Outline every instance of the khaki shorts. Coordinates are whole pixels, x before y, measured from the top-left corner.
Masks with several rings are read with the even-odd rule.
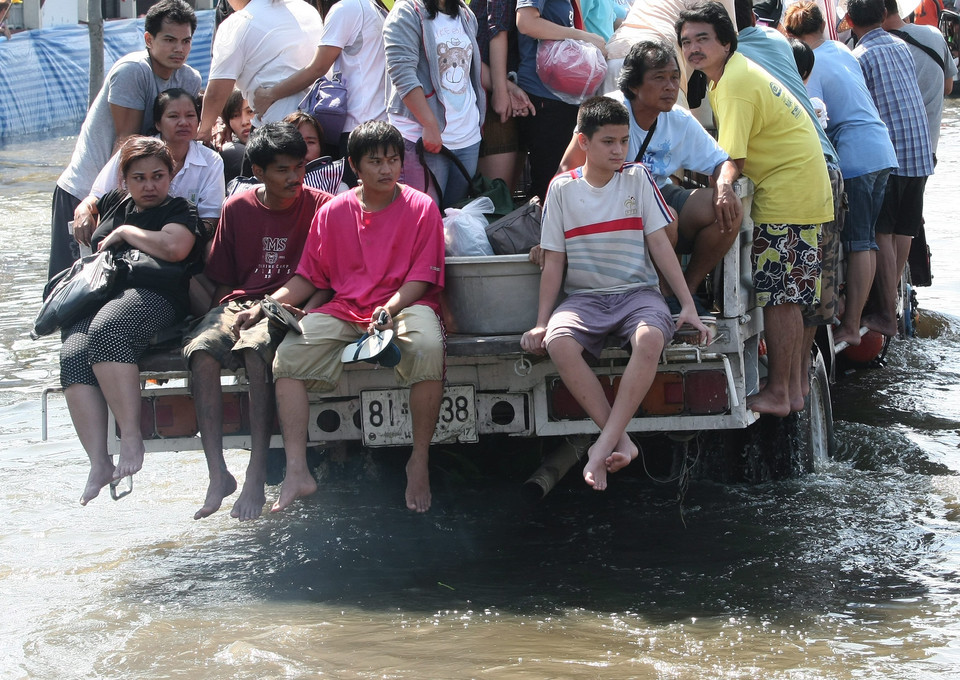
[[[193,352],[204,351],[211,355],[226,369],[236,371],[244,366],[242,354],[244,350],[253,350],[269,367],[273,362],[275,353],[287,330],[271,323],[265,318],[255,325],[241,332],[239,339],[234,336],[233,327],[238,314],[254,305],[258,301],[231,301],[210,311],[185,335],[182,354],[188,366]]]
[[[273,365],[274,378],[289,378],[303,381],[309,391],[326,392],[336,388],[343,368],[340,357],[344,347],[357,341],[366,331],[366,325],[350,323],[323,313],[310,313],[301,320],[303,335],[289,333],[277,350]],[[395,343],[401,351],[401,360],[394,370],[398,385],[403,388],[423,381],[444,380],[445,338],[440,320],[432,309],[424,305],[414,305],[403,310],[394,317]]]

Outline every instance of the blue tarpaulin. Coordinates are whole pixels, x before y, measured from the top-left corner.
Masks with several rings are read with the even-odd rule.
[[[89,36],[87,25],[53,27],[16,34],[12,40],[0,42],[0,140],[8,140],[23,135],[80,123],[86,115],[89,77]],[[104,60],[106,73],[116,60],[128,53],[144,49],[143,18],[138,19],[104,22]],[[209,70],[215,11],[207,10],[197,13],[198,23],[188,63],[200,72],[205,84]]]

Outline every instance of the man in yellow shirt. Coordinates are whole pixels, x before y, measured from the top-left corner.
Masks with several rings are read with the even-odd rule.
[[[736,52],[737,32],[726,10],[719,2],[701,2],[680,13],[676,31],[684,56],[691,68],[702,71],[711,81],[708,96],[718,121],[719,144],[756,187],[751,215],[755,223],[753,251],[755,288],[758,304],[763,307],[765,335],[768,353],[768,379],[765,387],[747,400],[753,411],[781,416],[804,409],[803,356],[811,348],[804,346],[801,307],[814,305],[819,301],[821,264],[820,225],[833,219],[833,200],[826,164],[812,119],[787,89],[765,70]]]

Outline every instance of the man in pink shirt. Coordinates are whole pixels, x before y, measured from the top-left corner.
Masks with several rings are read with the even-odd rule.
[[[371,121],[358,126],[348,138],[348,159],[361,185],[331,200],[317,212],[295,276],[272,295],[281,303],[302,306],[308,313],[301,318],[302,334],[288,333],[277,351],[273,366],[277,401],[286,452],[286,476],[273,511],[281,511],[299,497],[313,494],[318,487],[305,462],[309,412],[307,390],[328,391],[335,389],[342,370],[341,351],[363,333],[393,329],[401,358],[394,368],[399,386],[410,387],[410,406],[413,423],[413,449],[407,465],[406,505],[411,511],[426,512],[431,502],[428,469],[429,446],[437,423],[443,388],[445,338],[439,316],[439,294],[444,282],[444,243],[442,219],[435,203],[426,194],[398,183],[403,163],[404,142],[399,132],[385,121]],[[254,323],[262,312],[251,308],[239,323]]]

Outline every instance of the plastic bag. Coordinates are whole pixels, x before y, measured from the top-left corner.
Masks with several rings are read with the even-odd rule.
[[[485,229],[488,223],[484,213],[494,212],[494,203],[489,197],[483,196],[472,201],[461,208],[447,208],[443,219],[446,250],[446,254],[450,256],[493,256],[494,252],[487,238]]]
[[[541,40],[538,46],[536,68],[537,74],[548,89],[559,99],[569,104],[578,105],[597,92],[602,83],[607,71],[607,63],[600,49],[591,43],[570,39],[562,40]]]

